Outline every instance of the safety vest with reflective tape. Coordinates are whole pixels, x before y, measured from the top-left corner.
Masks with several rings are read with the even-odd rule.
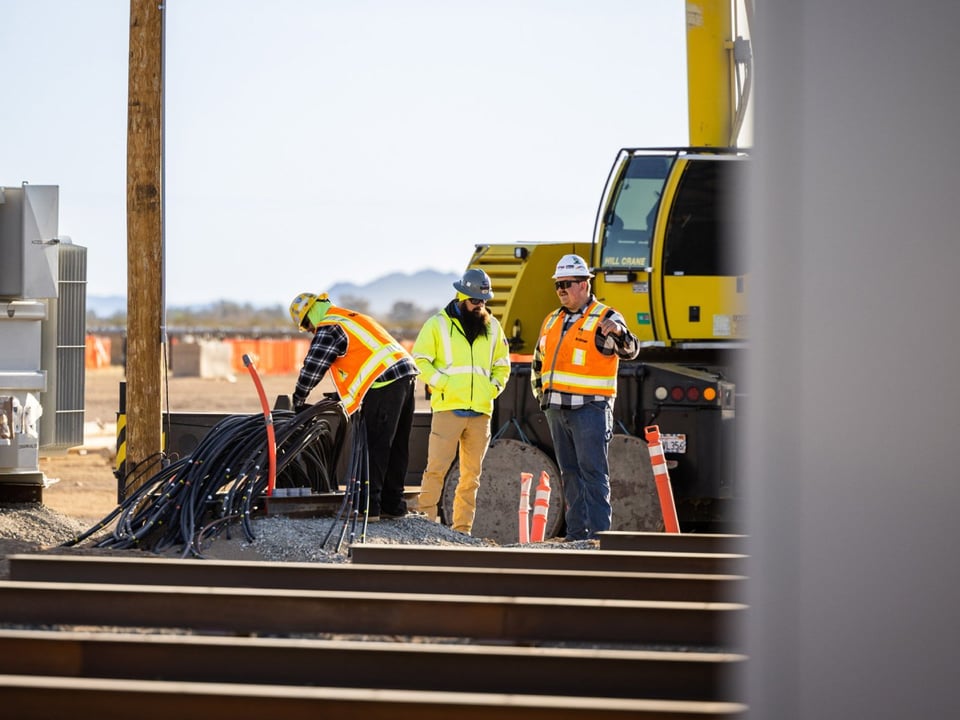
[[[332,378],[347,413],[352,414],[358,409],[366,392],[386,369],[405,357],[412,359],[405,349],[391,337],[387,331],[373,319],[360,313],[332,305],[317,326],[337,324],[348,334],[348,344],[346,353],[335,360],[331,367]]]
[[[619,359],[616,354],[605,355],[596,348],[595,335],[600,322],[610,309],[595,300],[565,333],[563,329],[563,318],[567,313],[562,308],[548,316],[544,322],[540,334],[539,347],[543,363],[541,378],[543,389],[579,395],[592,395],[614,397],[616,393]]]
[[[509,347],[502,329],[496,318],[491,317],[487,335],[478,335],[471,346],[464,334],[460,322],[451,318],[444,310],[427,319],[411,351],[424,381],[431,389],[431,407],[433,411],[468,409],[491,416],[495,398],[502,392],[510,373]]]

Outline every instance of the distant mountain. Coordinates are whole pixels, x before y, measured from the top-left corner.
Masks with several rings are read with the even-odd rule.
[[[412,274],[394,273],[384,276],[364,285],[358,285],[351,283],[338,283],[330,287],[327,292],[334,302],[344,302],[349,298],[358,298],[366,301],[370,312],[380,315],[387,315],[396,302],[409,302],[425,311],[442,307],[456,295],[451,284],[461,276],[453,273],[443,273],[432,270],[423,270]]]
[[[460,277],[454,273],[443,273],[433,270],[422,270],[412,274],[394,273],[382,277],[363,285],[348,283],[337,283],[327,290],[333,302],[342,302],[351,298],[367,301],[369,311],[376,314],[386,316],[397,302],[408,302],[425,311],[443,307],[456,294],[451,284]],[[86,299],[86,309],[102,320],[126,311],[126,296],[106,296],[88,295]],[[189,308],[195,310],[210,306],[209,302]]]
[[[88,295],[86,298],[86,311],[94,313],[99,318],[108,318],[120,313],[125,313],[127,300],[126,296],[102,296]]]

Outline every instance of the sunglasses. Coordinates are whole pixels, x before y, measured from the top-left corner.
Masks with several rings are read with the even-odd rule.
[[[566,289],[576,284],[583,282],[582,280],[559,280],[555,282],[555,287],[557,290]]]
[[[467,302],[475,306],[480,306],[485,305],[486,301],[483,299],[479,299],[467,298]]]

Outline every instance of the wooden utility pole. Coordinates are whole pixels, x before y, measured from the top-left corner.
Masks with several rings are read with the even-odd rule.
[[[162,339],[161,333],[163,298],[162,200],[163,196],[162,157],[163,129],[163,0],[130,0],[127,165],[127,287],[126,418],[126,469],[133,481],[126,484],[122,493],[126,496],[152,474],[133,472],[139,464],[144,469],[157,463],[162,447],[161,419]]]

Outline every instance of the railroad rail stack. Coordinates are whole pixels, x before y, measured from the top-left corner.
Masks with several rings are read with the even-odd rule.
[[[133,707],[138,718],[199,717],[260,718],[266,712],[286,718],[326,717],[409,717],[526,718],[745,718],[737,681],[747,662],[733,638],[744,611],[744,555],[735,536],[666,536],[652,533],[612,533],[601,537],[600,549],[565,549],[559,542],[519,548],[381,545],[367,543],[352,547],[350,563],[291,563],[164,559],[147,555],[27,554],[9,556],[10,579],[0,583],[0,703],[17,717],[129,717]],[[607,549],[610,543],[635,549]]]

